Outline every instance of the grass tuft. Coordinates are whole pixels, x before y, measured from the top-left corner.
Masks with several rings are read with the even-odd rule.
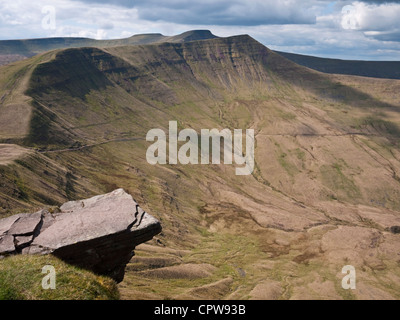
[[[7,257],[0,261],[0,300],[114,300],[119,299],[119,293],[116,282],[106,277],[96,275],[88,271],[69,265],[62,261],[50,255],[46,256],[38,256],[19,255]],[[56,275],[56,288],[47,290],[42,288],[42,280],[47,274],[42,272],[43,266],[50,266],[54,267]]]

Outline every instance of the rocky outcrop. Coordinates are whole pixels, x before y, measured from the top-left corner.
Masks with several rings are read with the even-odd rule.
[[[61,212],[55,214],[45,210],[30,214],[19,214],[0,220],[0,258],[11,254],[52,254],[69,263],[92,271],[96,273],[109,276],[118,282],[123,281],[125,267],[133,255],[133,251],[138,244],[151,240],[154,236],[161,232],[161,226],[159,221],[141,209],[131,196],[122,189],[118,189],[108,194],[94,197],[90,199],[66,203],[60,207]]]

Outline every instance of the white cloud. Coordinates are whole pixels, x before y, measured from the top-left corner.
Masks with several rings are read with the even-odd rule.
[[[358,1],[353,3],[350,5],[346,6],[345,11],[342,17],[342,27],[346,29],[358,30],[363,32],[365,36],[384,42],[400,42],[400,3],[374,3],[370,4]]]
[[[347,6],[349,12],[343,16],[343,24],[349,22],[353,25],[355,29],[366,31],[388,31],[395,28],[400,28],[400,4],[395,3],[368,4],[361,2],[355,2],[351,5]]]

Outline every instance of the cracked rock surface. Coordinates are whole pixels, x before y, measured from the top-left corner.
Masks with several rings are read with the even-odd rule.
[[[118,282],[123,280],[126,265],[133,255],[133,251],[137,245],[150,240],[161,231],[161,226],[159,221],[141,209],[131,196],[122,189],[118,189],[108,194],[98,196],[85,200],[69,202],[60,207],[61,212],[54,214],[44,210],[29,214],[19,214],[0,220],[0,258],[14,254],[52,254],[67,262],[92,271],[96,273],[109,276]]]

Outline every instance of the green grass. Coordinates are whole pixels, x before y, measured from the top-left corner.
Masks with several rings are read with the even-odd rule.
[[[286,153],[280,150],[280,154],[278,158],[278,160],[280,164],[292,178],[294,176],[298,173],[299,173],[299,169],[293,164],[291,160],[292,156],[290,154],[290,156]],[[296,155],[298,155],[297,152]]]
[[[325,165],[321,166],[320,171],[322,175],[322,180],[325,185],[337,194],[329,196],[333,199],[337,199],[346,200],[351,202],[361,197],[361,193],[359,188],[351,178],[345,172],[346,163],[342,160],[341,160],[331,165]]]
[[[114,300],[119,299],[119,293],[116,283],[112,280],[105,277],[94,275],[93,273],[71,266],[52,256],[35,256],[19,255],[6,258],[0,261],[0,300]],[[42,272],[42,268],[47,265],[54,266],[56,274],[56,288],[45,290],[42,286],[42,281],[46,274]]]

